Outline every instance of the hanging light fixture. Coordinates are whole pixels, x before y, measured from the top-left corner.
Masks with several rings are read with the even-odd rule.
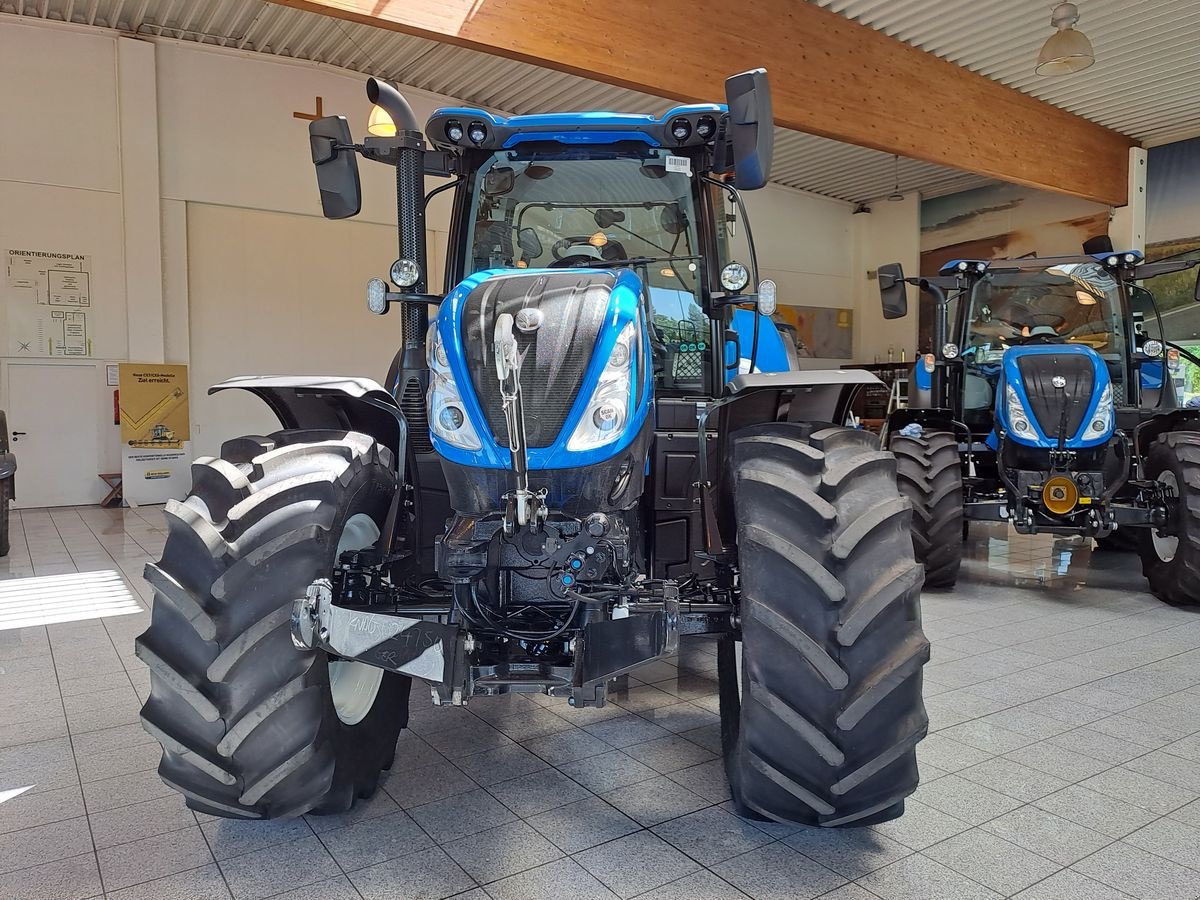
[[[900,189],[899,155],[894,155],[895,186],[892,193],[887,196],[887,200],[893,202],[904,201],[904,196]]]
[[[1080,20],[1076,3],[1064,2],[1055,6],[1052,12],[1051,24],[1058,30],[1046,40],[1038,56],[1035,73],[1043,76],[1066,75],[1088,68],[1095,63],[1094,51],[1088,38],[1073,27]]]

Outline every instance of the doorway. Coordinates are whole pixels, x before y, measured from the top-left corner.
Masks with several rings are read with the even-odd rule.
[[[11,363],[7,364],[8,393],[7,418],[12,437],[11,448],[17,459],[16,507],[25,508],[94,504],[104,497],[105,488],[98,478],[98,412],[95,364]]]

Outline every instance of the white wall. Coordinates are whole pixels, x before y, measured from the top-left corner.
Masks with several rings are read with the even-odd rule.
[[[326,113],[342,113],[361,134],[369,111],[360,74],[306,62],[163,39],[145,40],[104,30],[0,16],[0,116],[6,135],[0,143],[0,247],[85,253],[93,256],[94,346],[102,448],[96,472],[120,465],[117,429],[110,425],[111,391],[104,382],[106,362],[122,360],[184,362],[191,366],[193,436],[196,452],[213,452],[225,436],[271,425],[249,399],[205,396],[207,385],[236,374],[284,371],[383,375],[398,341],[398,316],[377,320],[366,313],[361,291],[368,276],[383,274],[394,255],[394,182],[391,168],[362,164],[364,210],[354,223],[323,220],[307,147],[307,123],[292,112],[312,110],[319,95]],[[847,204],[775,186],[748,196],[762,272],[779,283],[781,303],[855,308],[861,303],[858,225]],[[433,203],[428,218],[432,272],[439,273],[448,240],[448,196]],[[403,88],[419,119],[454,99]],[[8,401],[4,359],[0,356],[0,409]],[[858,313],[856,348],[863,344],[868,322]],[[0,354],[9,343],[0,333]]]

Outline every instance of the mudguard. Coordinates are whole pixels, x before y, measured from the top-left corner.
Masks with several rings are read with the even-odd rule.
[[[210,387],[209,394],[232,389],[245,390],[256,395],[267,404],[285,429],[323,429],[352,430],[367,434],[392,450],[397,470],[403,474],[408,444],[408,426],[404,415],[391,395],[372,379],[338,376],[239,376]]]

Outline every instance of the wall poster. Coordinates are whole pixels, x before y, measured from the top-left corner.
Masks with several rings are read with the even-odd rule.
[[[170,364],[120,363],[118,369],[120,428],[122,458],[123,496],[132,505],[156,503],[184,496],[189,488],[191,453],[187,366]]]
[[[8,323],[8,345],[4,352],[11,356],[54,357],[92,357],[92,340],[88,317],[93,316],[91,279],[92,257],[86,254],[10,248],[6,254],[5,306]]]

